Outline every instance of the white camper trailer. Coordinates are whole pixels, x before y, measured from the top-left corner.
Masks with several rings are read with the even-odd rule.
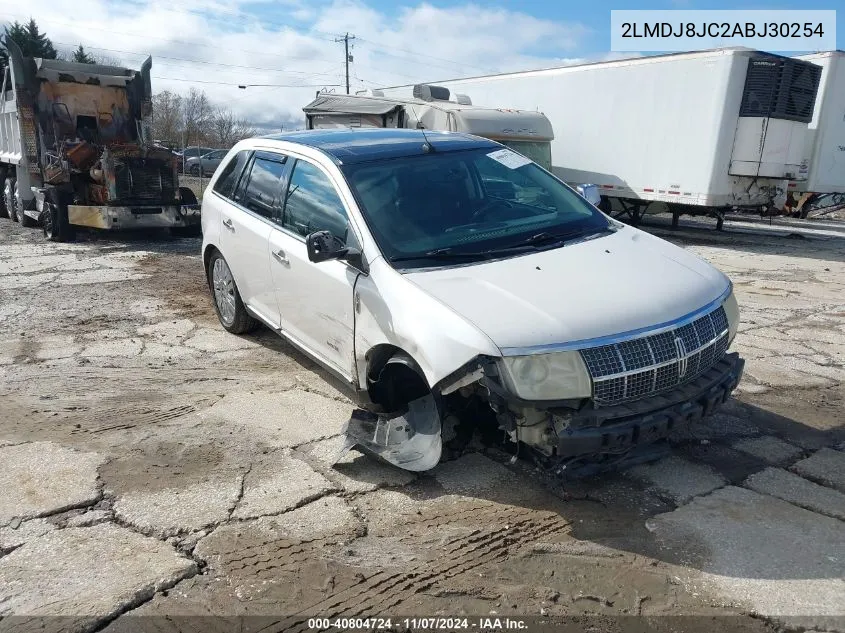
[[[539,112],[474,106],[468,96],[457,94],[453,102],[451,91],[440,86],[416,85],[410,98],[387,98],[378,90],[368,90],[368,94],[342,95],[331,93],[318,93],[316,99],[302,109],[306,115],[308,129],[332,127],[381,127],[420,128],[445,131],[458,131],[498,141],[525,155],[549,170],[551,166],[551,142],[555,136],[549,118]]]
[[[807,172],[802,163],[807,124],[811,120],[821,68],[809,62],[739,47],[620,60],[436,82],[452,91],[472,93],[475,102],[484,105],[507,103],[523,110],[539,110],[550,118],[556,134],[552,144],[553,171],[567,183],[598,183],[604,210],[627,212],[635,222],[645,210],[672,210],[674,225],[681,213],[710,213],[718,216],[720,229],[724,212],[734,208],[760,210],[785,197],[789,180],[800,180]],[[412,86],[384,88],[385,96],[404,97],[411,95]]]
[[[796,203],[796,213],[805,216],[808,209],[815,207],[829,208],[845,205],[845,51],[830,51],[819,53],[796,56],[796,58],[818,65],[822,69],[815,109],[806,137],[804,158],[807,165],[806,179],[790,182],[790,188]]]

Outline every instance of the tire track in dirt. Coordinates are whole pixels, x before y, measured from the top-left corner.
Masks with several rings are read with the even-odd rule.
[[[567,530],[568,523],[552,512],[527,511],[523,508],[490,504],[478,514],[464,505],[453,513],[439,513],[404,526],[411,533],[402,540],[411,540],[422,532],[429,535],[435,526],[441,530],[466,524],[474,525],[468,533],[449,540],[437,558],[408,572],[380,571],[358,583],[301,610],[297,615],[331,613],[343,617],[386,612],[440,581],[469,572],[491,562],[507,557],[517,549],[534,540]],[[288,630],[308,630],[304,626]]]

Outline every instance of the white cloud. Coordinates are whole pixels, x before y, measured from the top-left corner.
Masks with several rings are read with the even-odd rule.
[[[32,16],[60,50],[70,50],[80,43],[90,51],[108,57],[124,65],[137,68],[148,53],[153,57],[153,89],[186,92],[192,86],[205,90],[214,102],[226,105],[253,122],[273,124],[302,120],[301,107],[313,98],[318,85],[343,84],[343,47],[333,40],[346,31],[357,36],[352,42],[352,89],[427,81],[500,71],[545,67],[578,61],[575,55],[588,30],[584,25],[543,20],[518,11],[491,8],[472,3],[443,8],[423,3],[388,16],[356,0],[336,0],[330,4],[303,0],[256,0],[230,2],[223,0],[152,0],[30,0],[20,14],[5,9],[1,18],[25,20]],[[238,84],[253,85],[245,90],[238,89]],[[304,87],[273,87],[280,84]],[[205,65],[185,60],[203,60]]]

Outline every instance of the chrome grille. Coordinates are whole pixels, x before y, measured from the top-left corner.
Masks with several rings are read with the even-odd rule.
[[[720,307],[694,321],[671,330],[618,343],[585,349],[580,351],[593,380],[593,397],[597,404],[612,405],[665,391],[694,378],[707,370],[722,358],[728,348],[728,322],[724,309]]]

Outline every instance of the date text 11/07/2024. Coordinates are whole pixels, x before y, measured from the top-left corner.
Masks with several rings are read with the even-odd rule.
[[[422,617],[400,618],[309,618],[307,625],[310,630],[321,631],[371,631],[380,630],[389,631],[398,629],[402,630],[423,631],[476,631],[480,633],[491,631],[528,631],[528,625],[525,619],[508,617],[485,616],[476,618],[458,617]]]
[[[718,22],[706,23],[680,22],[675,24],[668,22],[625,22],[621,25],[623,38],[749,38],[757,37],[762,38],[801,38],[824,37],[823,23],[806,22],[802,23],[794,22],[765,22],[758,24],[751,22]]]

